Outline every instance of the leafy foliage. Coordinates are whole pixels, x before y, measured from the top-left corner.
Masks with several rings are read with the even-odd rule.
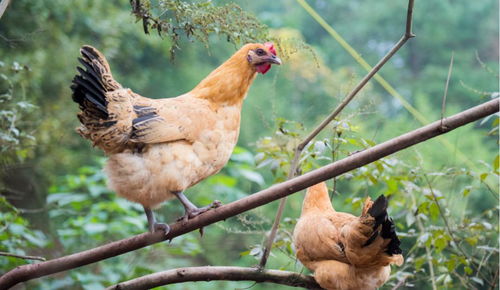
[[[4,197],[0,197],[0,251],[20,255],[27,255],[27,249],[36,248],[40,249],[48,245],[47,237],[40,231],[31,229],[27,220],[21,216],[20,211],[9,203]],[[0,257],[0,274],[4,273],[7,270],[26,263],[26,261],[19,258],[9,257]],[[41,250],[38,254],[42,254]]]
[[[27,76],[30,70],[29,67],[21,65],[17,62],[9,64],[0,61],[0,102],[1,106],[0,113],[0,149],[1,157],[0,162],[4,163],[23,160],[28,156],[35,142],[35,138],[32,134],[32,123],[26,120],[26,115],[32,112],[35,107],[32,103],[26,100],[24,85],[28,80]]]
[[[484,287],[493,287],[496,283],[498,272],[497,262],[499,257],[498,244],[498,191],[494,190],[485,181],[486,177],[498,187],[498,154],[491,164],[483,164],[483,171],[475,172],[465,168],[444,168],[437,172],[426,172],[424,160],[420,159],[417,166],[411,165],[399,158],[399,154],[372,163],[334,179],[332,190],[333,199],[338,210],[347,208],[347,211],[359,213],[363,203],[363,196],[369,195],[373,198],[382,194],[390,197],[390,207],[397,223],[398,233],[402,239],[406,263],[394,276],[396,281],[389,283],[387,287],[402,282],[405,286],[420,288],[428,284],[428,276],[435,287],[474,289]],[[307,146],[301,156],[300,170],[309,170],[318,166],[323,160],[330,162],[338,156],[345,156],[374,145],[373,141],[358,137],[358,129],[347,121],[335,121],[328,131],[329,138],[314,142]],[[303,131],[303,125],[279,119],[278,129],[273,137],[265,137],[258,142],[260,166],[269,166],[277,181],[282,180],[289,168],[289,161],[293,156],[294,149],[299,142]],[[273,245],[289,259],[294,259],[292,248],[291,233],[295,224],[295,219],[285,218],[280,227],[280,232]],[[471,214],[463,200],[469,200],[472,191],[474,196],[483,195],[489,205],[479,214]],[[262,252],[262,246],[258,245],[243,253],[254,256],[259,259]],[[497,122],[493,122],[493,126],[498,127]],[[345,198],[341,196],[350,191]]]
[[[236,45],[241,45],[242,43],[260,41],[266,38],[267,34],[267,27],[257,20],[255,16],[243,10],[236,3],[231,3],[220,6],[213,5],[212,1],[208,0],[190,3],[185,1],[173,0],[161,0],[157,1],[143,0],[131,0],[132,12],[136,17],[138,21],[142,21],[144,31],[147,35],[150,30],[156,30],[159,36],[167,36],[171,41],[171,46],[170,51],[173,57],[176,50],[180,49],[179,42],[181,36],[183,35],[189,38],[193,37],[208,47],[209,43],[209,36],[213,34],[223,36],[230,42]]]

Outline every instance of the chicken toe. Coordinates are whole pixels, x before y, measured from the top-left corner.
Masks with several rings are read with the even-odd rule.
[[[199,208],[192,203],[183,193],[184,192],[174,192],[174,194],[179,200],[183,205],[185,209],[185,214],[177,219],[177,221],[186,221],[199,215],[213,208],[217,208],[217,207],[221,206],[221,202],[216,200],[209,205],[204,207]]]
[[[157,231],[164,231],[166,236],[170,231],[170,226],[164,223],[160,223],[156,222],[156,220],[154,216],[154,214],[150,208],[144,207],[144,210],[146,214],[148,222],[148,228],[151,233],[153,233]]]
[[[170,226],[168,224],[155,222],[153,225],[153,228],[154,232],[158,231],[162,231],[166,232],[163,234],[166,235],[170,232]]]

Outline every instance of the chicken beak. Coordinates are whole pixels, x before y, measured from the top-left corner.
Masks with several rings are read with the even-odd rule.
[[[280,58],[274,55],[270,55],[272,56],[268,58],[265,60],[269,63],[280,65],[282,64],[282,62]]]

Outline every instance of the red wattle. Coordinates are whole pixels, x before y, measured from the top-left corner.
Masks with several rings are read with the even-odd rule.
[[[257,65],[256,68],[257,72],[262,73],[260,74],[265,74],[271,67],[271,65],[267,63],[263,63],[265,64]]]

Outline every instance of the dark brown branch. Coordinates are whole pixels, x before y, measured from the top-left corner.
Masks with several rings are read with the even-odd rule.
[[[34,260],[45,261],[47,260],[43,257],[37,256],[33,256],[21,255],[5,252],[0,252],[0,256],[12,257],[21,259],[30,260]]]
[[[234,216],[284,197],[318,183],[363,166],[411,146],[443,134],[464,125],[475,121],[499,111],[499,98],[490,101],[444,119],[443,123],[447,131],[442,131],[440,120],[355,154],[333,163],[282,183],[274,185],[266,189],[231,203],[209,211],[185,222],[179,222],[171,225],[171,230],[168,235],[164,237],[163,232],[152,233],[145,233],[88,250],[40,263],[19,266],[0,277],[0,289],[5,289],[24,281],[72,269],[126,253],[161,241],[168,240],[214,223]]]
[[[398,50],[411,38],[416,37],[412,32],[413,8],[414,0],[409,0],[408,4],[406,26],[404,35],[384,57],[380,60],[356,86],[342,101],[335,109],[332,113],[325,118],[297,147],[294,153],[294,157],[291,164],[290,171],[288,175],[288,179],[295,177],[299,163],[300,156],[303,150],[311,140],[315,138],[334,118],[338,116],[341,112],[352,100],[359,92]],[[263,268],[267,262],[279,225],[286,202],[286,197],[280,201],[280,202],[270,233],[266,241],[263,254],[260,262],[259,267]]]
[[[107,288],[107,290],[116,290],[149,289],[160,286],[171,284],[187,282],[204,281],[206,282],[216,280],[239,281],[253,281],[261,283],[266,282],[310,289],[321,289],[312,276],[287,271],[271,270],[260,270],[256,268],[233,267],[221,266],[206,266],[202,267],[190,267],[174,269],[148,275],[117,284]]]

